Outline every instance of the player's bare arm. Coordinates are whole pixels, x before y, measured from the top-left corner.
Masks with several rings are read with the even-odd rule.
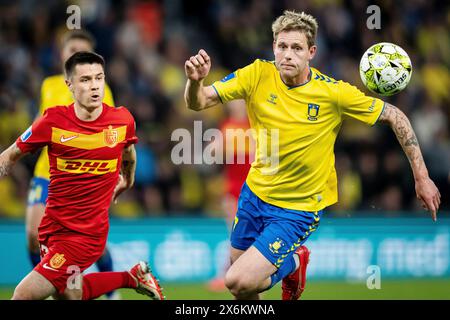
[[[212,86],[205,87],[203,84],[204,80],[209,73],[211,66],[211,60],[205,50],[201,49],[197,55],[189,57],[191,58],[185,62],[185,72],[188,79],[186,84],[185,93],[185,101],[188,108],[197,111],[209,108],[220,103],[220,99]]]
[[[122,160],[121,171],[118,182],[114,191],[113,200],[116,204],[118,198],[120,194],[126,190],[131,188],[134,184],[136,165],[136,151],[134,145],[130,145],[122,151]]]
[[[439,208],[441,195],[434,183],[429,177],[428,172],[416,136],[408,118],[400,109],[386,102],[383,112],[380,116],[379,121],[390,125],[394,132],[408,159],[412,169],[415,181],[415,186],[417,198],[421,201],[423,208],[430,211],[434,221],[436,221],[436,214]]]
[[[22,157],[25,156],[17,146],[15,142],[7,149],[3,151],[0,155],[0,178],[7,176],[10,172],[15,163]]]
[[[127,184],[127,188],[131,188],[133,186],[134,182],[136,166],[136,151],[134,145],[130,145],[130,146],[124,149],[122,156],[122,168],[121,173],[125,180]]]

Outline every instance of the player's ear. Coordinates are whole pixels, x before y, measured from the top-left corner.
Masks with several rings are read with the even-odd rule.
[[[310,57],[309,60],[312,60],[314,57],[316,53],[317,47],[316,45],[312,45],[309,49],[309,53]]]
[[[66,84],[71,92],[73,92],[73,90],[72,81],[70,79],[66,78],[65,81]]]

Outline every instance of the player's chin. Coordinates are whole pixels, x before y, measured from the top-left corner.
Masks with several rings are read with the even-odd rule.
[[[102,106],[102,100],[98,98],[97,99],[93,99],[91,98],[88,103],[87,106],[90,108],[98,108]]]
[[[284,78],[292,78],[298,75],[298,73],[297,69],[290,67],[286,68],[282,68],[280,71]]]

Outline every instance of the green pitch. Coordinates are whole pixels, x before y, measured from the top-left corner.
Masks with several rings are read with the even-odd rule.
[[[381,282],[381,289],[368,290],[365,283],[352,283],[336,281],[309,281],[303,294],[302,299],[331,300],[365,300],[384,299],[388,300],[395,299],[443,299],[450,300],[450,279],[423,279],[419,280],[386,280]],[[175,300],[212,300],[221,299],[228,300],[233,298],[228,292],[212,292],[208,291],[205,284],[181,284],[170,283],[163,285],[164,292],[168,299]],[[265,300],[279,300],[281,295],[281,287],[278,285],[269,291],[264,293],[262,297]],[[138,294],[131,290],[120,289],[122,299],[129,300],[134,300],[147,299],[147,297]],[[0,299],[10,299],[13,292],[13,287],[0,287]]]

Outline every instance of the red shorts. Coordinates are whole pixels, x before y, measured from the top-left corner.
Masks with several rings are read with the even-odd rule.
[[[103,254],[106,243],[106,237],[99,239],[80,234],[69,233],[65,234],[59,232],[55,235],[51,235],[44,238],[40,235],[39,239],[40,243],[41,262],[33,269],[42,275],[54,285],[58,292],[62,294],[67,288],[72,289],[80,289],[81,284],[80,277],[81,273],[97,261]]]

